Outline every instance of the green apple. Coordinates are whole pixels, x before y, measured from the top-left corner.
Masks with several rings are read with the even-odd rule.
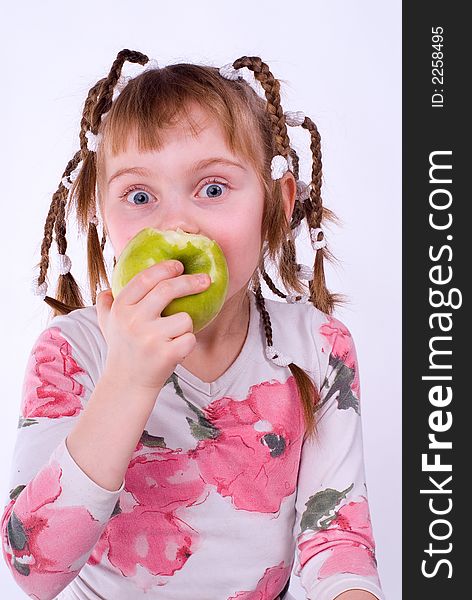
[[[180,229],[163,231],[149,227],[142,230],[129,241],[118,258],[112,276],[112,294],[115,299],[123,287],[139,272],[161,261],[174,259],[179,261],[185,266],[182,274],[207,273],[211,279],[211,284],[203,292],[173,299],[162,311],[161,316],[167,316],[180,312],[187,312],[192,319],[195,333],[201,330],[213,320],[222,308],[228,291],[229,277],[226,259],[219,245],[205,236],[186,233]]]

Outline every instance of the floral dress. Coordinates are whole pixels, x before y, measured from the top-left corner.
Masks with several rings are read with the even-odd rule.
[[[291,369],[278,366],[265,356],[265,338],[255,300],[251,292],[249,330],[240,355],[216,381],[204,382],[178,364],[161,391],[132,457],[119,491],[104,490],[83,472],[68,452],[67,437],[82,413],[105,366],[107,347],[98,325],[95,305],[53,318],[34,343],[25,370],[17,437],[11,468],[10,490],[2,517],[2,553],[16,583],[31,597],[41,600],[57,599],[274,600],[285,589],[290,576],[299,578],[308,599],[331,600],[347,589],[362,588],[382,600],[365,480],[360,409],[360,387],[354,342],[345,324],[307,304],[288,304],[265,299],[272,323],[274,345],[310,375],[322,396],[316,409],[317,437],[304,438],[303,409]]]

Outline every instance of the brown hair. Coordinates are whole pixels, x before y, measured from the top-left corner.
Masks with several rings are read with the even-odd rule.
[[[92,303],[96,303],[97,288],[103,284],[110,289],[103,253],[107,237],[105,224],[99,241],[96,221],[97,203],[101,207],[101,183],[104,173],[104,158],[107,152],[118,153],[124,149],[131,134],[136,134],[139,151],[156,150],[162,145],[158,133],[184,115],[192,128],[187,108],[192,102],[196,102],[219,122],[225,133],[228,145],[234,153],[251,161],[263,185],[265,192],[261,237],[263,241],[259,262],[250,282],[263,323],[268,346],[272,346],[272,327],[260,286],[261,276],[273,293],[282,298],[288,297],[274,285],[264,268],[264,261],[268,258],[277,265],[280,277],[287,290],[302,295],[307,291],[298,280],[295,243],[292,232],[305,217],[310,230],[319,228],[324,219],[336,221],[334,213],[322,205],[321,192],[322,165],[319,133],[314,122],[306,115],[301,126],[309,132],[313,159],[309,196],[303,200],[297,196],[290,224],[286,220],[280,183],[271,178],[271,159],[278,154],[291,159],[293,176],[299,181],[299,158],[290,143],[280,97],[280,84],[260,57],[242,57],[233,62],[234,69],[249,68],[264,90],[266,102],[243,77],[232,81],[221,76],[217,67],[183,63],[146,71],[130,80],[114,101],[113,94],[125,61],[146,65],[148,56],[135,51],[121,50],[106,77],[98,81],[90,90],[84,106],[79,137],[80,149],[68,163],[58,188],[53,197],[45,225],[37,285],[45,283],[48,268],[53,226],[59,253],[66,253],[66,221],[74,207],[79,229],[87,234],[88,277]],[[326,286],[323,264],[324,257],[333,262],[334,258],[326,246],[317,250],[314,265],[314,278],[309,283],[309,302],[326,314],[331,314],[336,304],[344,301],[340,295],[329,292]],[[53,310],[53,316],[65,314],[85,306],[79,287],[70,272],[59,276],[55,299],[47,295],[44,300]],[[315,414],[320,397],[315,385],[307,373],[292,362],[289,367],[295,379],[303,407],[307,435],[316,434]],[[101,136],[97,152],[87,150],[87,132]],[[69,177],[79,165],[80,169],[73,183]]]

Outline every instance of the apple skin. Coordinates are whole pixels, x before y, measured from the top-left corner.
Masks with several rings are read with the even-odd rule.
[[[163,231],[150,227],[143,229],[130,240],[118,258],[112,274],[112,292],[114,299],[126,284],[139,272],[155,264],[165,260],[179,260],[185,266],[182,274],[207,273],[211,279],[211,284],[202,292],[173,299],[161,312],[161,316],[169,316],[181,312],[187,312],[193,320],[193,333],[200,331],[215,318],[223,306],[229,286],[229,274],[226,259],[219,245],[205,236],[185,233],[180,229]]]

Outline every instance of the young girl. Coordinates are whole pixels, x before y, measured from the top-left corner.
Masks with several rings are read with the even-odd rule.
[[[313,121],[300,112],[283,112],[279,83],[259,57],[244,57],[221,69],[184,63],[161,68],[138,51],[120,51],[108,75],[90,89],[81,120],[80,149],[67,165],[47,216],[35,291],[54,309],[51,323],[36,340],[26,368],[17,441],[12,466],[11,489],[2,520],[3,555],[17,583],[32,599],[62,599],[271,600],[292,597],[287,593],[292,568],[310,600],[370,600],[383,598],[377,571],[364,472],[360,408],[360,389],[355,347],[348,329],[331,315],[340,298],[326,290],[323,259],[331,259],[321,227],[324,218],[335,218],[322,204],[320,136]],[[227,260],[230,279],[225,304],[215,319],[196,335],[187,312],[160,317],[170,300],[206,290],[211,281],[186,274],[180,261],[164,261],[137,274],[113,300],[104,258],[104,244],[109,240],[116,260],[128,241],[145,226],[205,235],[220,245]],[[85,306],[66,254],[66,221],[73,205],[82,231],[88,230],[88,274],[93,306]],[[287,126],[301,126],[309,133],[313,162],[310,186],[299,180],[299,162],[288,135]],[[297,263],[294,239],[305,218],[315,254],[313,270]],[[58,246],[59,284],[54,298],[47,295],[46,277],[53,232]],[[288,294],[281,292],[265,272],[266,260],[274,261]],[[133,78],[120,74],[126,60],[146,67]],[[248,68],[265,93],[266,101],[241,74]],[[263,298],[261,279],[286,303]]]

